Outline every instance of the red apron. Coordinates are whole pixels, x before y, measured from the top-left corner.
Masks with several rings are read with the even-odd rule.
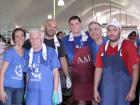
[[[93,65],[92,58],[90,50],[88,46],[81,48],[75,48],[74,51],[74,56],[72,64],[72,93],[73,99],[78,100],[83,100],[85,101],[94,99],[93,98],[93,83],[94,71],[95,67]]]

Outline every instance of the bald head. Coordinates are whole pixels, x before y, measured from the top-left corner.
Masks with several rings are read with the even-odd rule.
[[[53,38],[56,33],[57,25],[56,21],[53,19],[48,19],[47,21],[46,19],[45,26],[45,32],[46,36],[45,37],[49,39]]]

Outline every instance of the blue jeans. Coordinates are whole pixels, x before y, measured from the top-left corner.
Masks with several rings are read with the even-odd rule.
[[[8,97],[7,101],[5,102],[7,103],[4,103],[0,102],[0,105],[22,105],[22,103],[24,92],[24,88],[14,88],[8,87],[4,87],[4,89]]]

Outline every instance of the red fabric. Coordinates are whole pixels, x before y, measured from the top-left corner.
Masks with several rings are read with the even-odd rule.
[[[85,100],[83,101],[89,100],[93,100],[93,83],[94,71],[95,67],[93,66],[91,54],[90,49],[86,46],[87,47],[79,48],[75,48],[74,51],[74,57],[72,65],[72,84],[73,82],[72,87],[72,97],[76,100]]]
[[[122,54],[122,58],[124,62],[128,69],[128,71],[130,74],[131,76],[132,72],[132,65],[137,64],[135,63],[139,63],[139,58],[137,53],[137,49],[133,43],[132,43],[128,40],[124,40],[122,44],[122,52],[121,50]],[[101,46],[97,55],[96,62],[96,67],[104,68],[103,67],[102,57],[101,55],[104,49],[104,45],[102,46]],[[108,55],[112,55],[117,53],[118,51],[118,45],[113,48],[113,47],[109,45],[107,50],[106,53]]]

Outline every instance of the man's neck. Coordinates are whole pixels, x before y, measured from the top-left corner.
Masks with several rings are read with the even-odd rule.
[[[117,44],[118,46],[118,40],[114,42],[111,42],[110,40],[110,46],[115,47]]]
[[[79,33],[72,33],[74,37],[76,37],[81,35],[81,32],[77,32]]]
[[[95,41],[97,45],[99,45],[103,43],[103,38],[101,37],[95,40]]]
[[[33,50],[36,52],[37,52],[41,50],[42,48],[42,46],[40,46],[40,47]]]
[[[54,37],[55,36],[50,37],[50,36],[45,35],[45,38],[49,40],[53,39]]]

